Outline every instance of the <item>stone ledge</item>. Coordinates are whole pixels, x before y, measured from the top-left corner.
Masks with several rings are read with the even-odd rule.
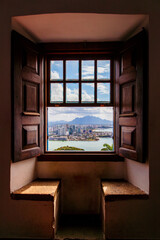
[[[120,200],[137,199],[148,199],[149,197],[149,195],[137,187],[131,184],[126,181],[122,180],[102,180],[102,189],[105,199],[105,201],[115,201]]]
[[[34,181],[19,189],[11,193],[11,198],[17,200],[28,200],[45,201],[53,201],[56,194],[59,190],[60,186],[60,180],[42,179],[38,179]]]

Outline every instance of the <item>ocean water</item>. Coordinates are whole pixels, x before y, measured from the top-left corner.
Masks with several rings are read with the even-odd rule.
[[[112,145],[113,143],[113,138],[107,137],[103,137],[105,138],[99,138],[99,140],[97,141],[52,141],[48,140],[48,151],[53,151],[58,148],[64,146],[68,146],[80,148],[85,150],[83,151],[101,151],[102,147],[103,149],[103,144],[108,143],[106,144]]]

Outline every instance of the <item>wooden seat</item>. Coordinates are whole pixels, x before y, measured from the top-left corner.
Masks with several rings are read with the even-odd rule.
[[[12,199],[16,199],[31,200],[39,200],[50,201],[54,200],[54,198],[59,190],[60,186],[60,181],[58,180],[44,180],[38,179],[15,191],[11,194]]]
[[[146,199],[148,198],[148,194],[147,194],[143,191],[137,187],[127,182],[128,181],[121,180],[113,181],[105,180],[103,181],[102,182],[102,187],[103,193],[105,197],[105,200],[112,201],[116,200],[139,199]]]
[[[51,212],[52,210],[52,217],[50,226],[52,226],[52,234],[51,238],[55,239],[54,238],[55,234],[56,234],[59,220],[60,212],[60,180],[56,180],[44,179],[46,180],[40,179],[38,179],[34,181],[11,193],[11,198],[15,200],[21,200],[40,201],[50,201],[48,202],[49,205],[52,203],[49,203],[51,201],[53,202]]]
[[[143,215],[142,206],[147,206],[147,200],[149,195],[142,190],[127,182],[123,180],[103,180],[101,184],[102,190],[102,198],[101,205],[103,232],[104,239],[128,239],[133,238],[143,232]]]

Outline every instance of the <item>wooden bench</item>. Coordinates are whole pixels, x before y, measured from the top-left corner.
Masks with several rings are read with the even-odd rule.
[[[141,207],[145,202],[141,200],[145,200],[148,199],[148,194],[143,191],[142,190],[123,180],[102,180],[101,186],[102,188],[102,200],[101,204],[102,212],[102,219],[103,227],[104,239],[111,239],[109,238],[117,239],[134,238],[133,234],[136,230],[140,232],[141,229],[137,228],[138,223],[135,219],[141,218]],[[142,219],[138,219],[140,223]],[[133,229],[136,228],[138,229]]]
[[[52,207],[53,213],[53,220],[51,224],[53,229],[52,233],[52,237],[54,240],[54,236],[57,230],[58,220],[59,222],[60,208],[60,185],[61,185],[59,180],[51,180],[47,179],[47,180],[38,179],[17,190],[12,193],[11,194],[11,198],[15,200],[22,200],[41,201],[52,201],[53,203],[53,209]]]

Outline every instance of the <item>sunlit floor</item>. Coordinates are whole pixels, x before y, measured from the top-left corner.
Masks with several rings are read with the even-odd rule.
[[[100,217],[101,216],[93,215],[65,215],[62,217],[61,218],[59,226],[55,239],[62,240],[67,240],[71,239],[82,240],[86,239],[89,240],[93,239],[96,240],[103,240],[102,225]]]

